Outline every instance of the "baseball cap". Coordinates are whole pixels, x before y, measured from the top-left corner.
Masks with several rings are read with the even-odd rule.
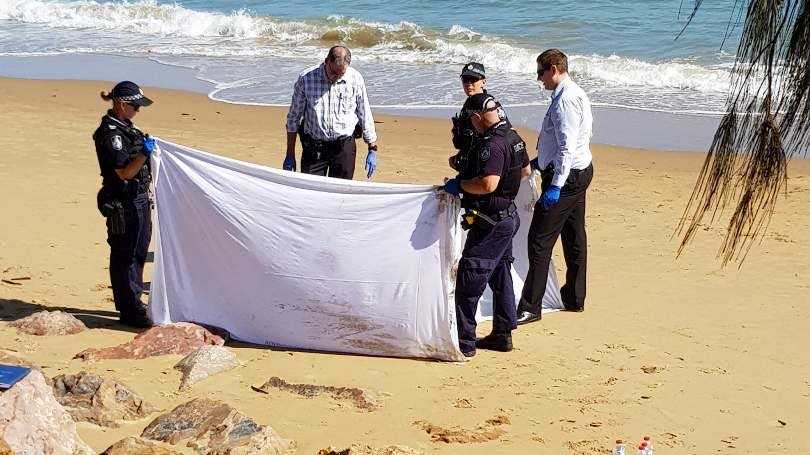
[[[463,67],[460,77],[466,77],[464,76],[475,77],[481,79],[486,78],[485,68],[483,64],[476,62],[470,62]]]
[[[140,88],[136,83],[129,81],[122,81],[115,85],[110,94],[112,98],[121,100],[131,104],[135,104],[144,107],[153,104],[153,101],[145,96]]]

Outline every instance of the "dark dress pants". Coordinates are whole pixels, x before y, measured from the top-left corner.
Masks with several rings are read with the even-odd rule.
[[[356,145],[354,137],[346,137],[331,141],[302,140],[302,149],[301,168],[303,173],[346,179],[352,179],[355,170],[356,150]]]
[[[584,308],[586,294],[587,238],[585,227],[586,192],[592,180],[594,167],[590,164],[585,170],[572,170],[561,191],[559,202],[548,209],[543,209],[539,201],[535,206],[533,217],[528,236],[528,250],[529,268],[517,312],[528,311],[535,314],[540,314],[543,297],[545,293],[548,274],[553,248],[557,240],[561,235],[563,251],[567,269],[565,285],[560,289],[565,309],[574,310]],[[542,171],[542,187],[544,191],[550,186],[554,172]]]
[[[465,352],[475,351],[476,331],[476,323],[475,316],[479,301],[488,283],[493,293],[493,334],[507,334],[516,328],[515,296],[511,274],[511,265],[514,260],[512,253],[512,240],[521,222],[516,214],[499,222],[493,228],[478,228],[474,227],[469,230],[457,271],[455,294],[456,311],[460,349]]]
[[[125,232],[121,234],[111,234],[110,229],[110,220],[107,221],[108,231],[108,242],[111,248],[109,270],[115,305],[116,310],[120,311],[122,318],[137,313],[142,304],[140,296],[144,289],[142,276],[152,232],[150,201],[145,193],[137,196],[133,201],[123,201],[125,226]]]

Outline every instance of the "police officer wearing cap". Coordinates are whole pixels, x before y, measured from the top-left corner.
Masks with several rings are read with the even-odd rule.
[[[462,227],[469,230],[457,271],[455,297],[460,349],[467,358],[475,355],[477,348],[507,352],[513,349],[511,333],[516,327],[515,298],[511,276],[512,252],[512,240],[520,225],[514,202],[522,179],[530,174],[529,159],[525,143],[520,137],[497,112],[500,106],[490,94],[480,93],[468,97],[463,109],[475,129],[483,138],[470,149],[458,153],[450,163],[459,172],[458,176],[444,182],[443,191],[461,198],[461,204],[464,211]],[[475,315],[478,303],[487,285],[493,290],[493,333],[476,341],[476,324]]]
[[[143,289],[143,270],[151,237],[151,209],[148,191],[151,180],[150,156],[155,149],[155,141],[135,127],[132,120],[141,107],[149,106],[153,103],[133,81],[119,82],[109,93],[100,93],[103,100],[112,102],[112,107],[103,117],[93,136],[102,178],[102,187],[98,194],[98,205],[101,212],[107,219],[107,241],[111,248],[109,270],[115,305],[120,314],[120,321],[124,324],[135,327],[148,327],[152,324],[140,299]]]
[[[480,135],[473,127],[464,109],[452,118],[453,126],[451,131],[453,140],[454,147],[459,151],[464,151],[472,147],[473,143],[480,140]],[[487,82],[485,68],[483,64],[476,62],[470,62],[462,68],[460,76],[463,91],[468,98],[477,94],[488,94],[486,87]],[[503,108],[499,105],[496,111],[500,119],[506,121],[507,125],[511,128],[509,121]]]

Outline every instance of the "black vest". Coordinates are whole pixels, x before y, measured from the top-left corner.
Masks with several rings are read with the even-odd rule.
[[[462,199],[462,208],[476,208],[485,212],[495,212],[507,208],[518,194],[522,178],[523,163],[528,157],[525,143],[515,130],[511,129],[507,121],[502,123],[488,130],[481,141],[471,150],[467,168],[461,175],[462,179],[474,178],[482,175],[486,162],[490,157],[490,147],[497,142],[504,143],[507,154],[504,158],[504,166],[498,186],[493,192],[485,195],[476,195],[465,193]]]
[[[151,167],[150,160],[147,160],[133,179],[126,181],[122,180],[116,173],[116,162],[120,154],[127,157],[123,164],[125,166],[142,151],[144,138],[144,134],[130,122],[118,120],[112,116],[112,112],[108,111],[106,115],[102,117],[100,125],[93,134],[102,183],[103,190],[109,198],[120,199],[132,199],[140,194],[146,193],[151,179]]]

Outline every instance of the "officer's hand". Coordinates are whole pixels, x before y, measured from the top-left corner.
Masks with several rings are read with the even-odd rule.
[[[150,157],[152,153],[156,150],[156,143],[155,139],[147,135],[144,139],[143,143],[142,152],[145,156]]]
[[[296,170],[296,160],[294,155],[292,154],[288,154],[285,158],[283,164],[283,170],[295,172]]]
[[[536,157],[530,161],[530,165],[532,170],[539,170],[539,166],[538,157]]]
[[[365,164],[365,168],[367,172],[367,179],[371,179],[372,176],[376,170],[377,164],[377,159],[375,151],[369,150],[367,155]]]
[[[559,202],[561,188],[553,185],[548,187],[547,191],[544,191],[539,201],[542,207],[546,210],[555,205]]]
[[[461,180],[457,177],[456,178],[448,179],[442,188],[446,193],[451,194],[458,197],[461,192],[461,183],[460,185]]]

